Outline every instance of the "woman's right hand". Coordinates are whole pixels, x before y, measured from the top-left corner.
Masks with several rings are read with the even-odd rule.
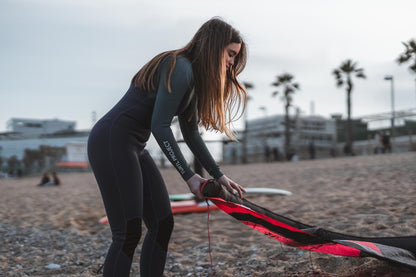
[[[204,199],[204,197],[201,191],[200,192],[200,187],[207,179],[204,178],[197,174],[194,174],[191,178],[186,181],[187,184],[192,193],[198,198],[200,199]]]

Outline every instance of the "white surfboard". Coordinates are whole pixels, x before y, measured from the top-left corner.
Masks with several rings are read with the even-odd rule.
[[[287,195],[292,195],[292,192],[286,190],[271,188],[245,188],[246,192],[246,194],[268,194]],[[182,194],[177,194],[169,195],[170,200],[172,201],[176,201],[191,200],[195,198],[195,195],[191,193],[186,193]]]

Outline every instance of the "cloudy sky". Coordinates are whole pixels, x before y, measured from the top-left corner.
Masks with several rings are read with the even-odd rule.
[[[240,80],[254,83],[255,89],[248,91],[254,100],[250,101],[248,109],[248,119],[262,116],[283,113],[283,105],[279,98],[272,98],[271,94],[275,89],[270,85],[278,75],[284,72],[290,72],[300,84],[301,90],[294,96],[294,103],[305,114],[310,114],[313,101],[315,114],[328,116],[333,113],[346,114],[345,91],[336,87],[331,71],[347,59],[356,60],[368,76],[367,80],[356,80],[353,95],[353,117],[391,111],[390,84],[383,80],[384,75],[393,74],[395,79],[395,101],[397,110],[416,108],[415,75],[410,73],[406,65],[398,66],[394,60],[405,49],[401,42],[416,38],[416,27],[414,19],[416,1],[354,0],[300,0],[288,1],[272,0],[268,1],[238,0],[223,1],[171,0],[146,1],[140,0],[58,0],[0,0],[0,131],[6,131],[6,121],[12,117],[48,119],[53,118],[77,121],[77,129],[91,128],[92,112],[96,112],[98,118],[111,108],[125,92],[132,77],[142,65],[159,52],[179,48],[185,45],[204,22],[214,16],[220,16],[239,30],[248,44],[249,58],[246,70],[240,76]],[[260,106],[266,106],[266,111],[259,110]]]

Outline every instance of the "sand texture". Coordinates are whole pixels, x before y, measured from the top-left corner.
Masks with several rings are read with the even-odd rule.
[[[245,187],[268,187],[289,190],[294,195],[286,196],[247,195],[250,201],[290,218],[333,231],[360,236],[403,236],[416,235],[416,153],[406,153],[283,163],[271,163],[231,166],[222,166],[222,172]],[[111,234],[108,225],[99,224],[98,220],[105,215],[100,193],[92,173],[68,173],[59,175],[63,185],[56,187],[37,187],[40,176],[0,180],[0,276],[97,276],[96,271],[103,262],[111,239]],[[209,224],[214,276],[416,276],[416,270],[371,258],[354,258],[315,253],[287,246],[248,227],[219,210],[210,212]],[[175,215],[175,225],[169,247],[165,276],[210,276],[210,260],[208,252],[207,213]],[[172,194],[188,192],[187,186],[174,169],[163,169],[162,174],[167,182],[168,191]],[[131,276],[139,276],[140,243],[132,265]],[[48,269],[50,264],[55,264],[60,268]]]

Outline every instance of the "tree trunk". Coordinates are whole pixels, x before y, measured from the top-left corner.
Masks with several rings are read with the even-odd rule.
[[[243,143],[242,163],[245,164],[246,164],[248,160],[247,157],[247,149],[248,137],[248,133],[247,126],[248,128],[247,117],[247,111],[244,111],[244,134]]]
[[[348,79],[347,94],[347,122],[346,139],[345,154],[348,155],[353,155],[354,151],[353,152],[353,147],[352,128],[353,130],[351,115],[351,97],[352,85],[350,79]]]
[[[289,106],[287,103],[285,106],[285,150],[286,160],[290,160],[291,158],[290,143],[290,135],[289,110]]]

